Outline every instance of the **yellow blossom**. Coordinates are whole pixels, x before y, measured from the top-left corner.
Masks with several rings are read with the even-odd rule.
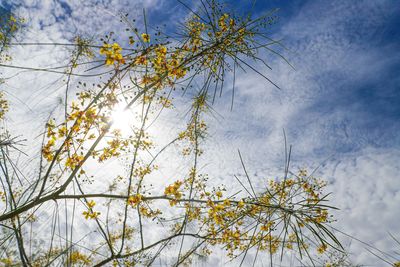
[[[87,203],[87,204],[89,208],[93,208],[94,207],[96,203],[92,200]]]
[[[138,194],[134,195],[133,195],[129,197],[127,202],[129,202],[127,203],[133,207],[137,206],[142,200],[142,195]]]
[[[150,41],[150,35],[146,33],[142,33],[141,35],[144,42],[149,43]]]
[[[94,219],[98,218],[98,217],[100,214],[100,212],[85,211],[81,213],[84,215],[85,219]]]
[[[171,200],[170,201],[171,206],[175,205],[177,202],[177,200],[181,199],[182,195],[182,194],[179,190],[179,189],[182,184],[182,182],[180,181],[175,181],[174,184],[167,186],[164,191],[164,194],[168,196],[174,196],[175,199]]]
[[[105,43],[100,49],[100,54],[105,55],[106,57],[106,65],[113,65],[115,62],[119,64],[123,64],[125,63],[125,59],[123,57],[121,53],[122,51],[122,49],[118,43],[113,43],[112,45],[107,43]]]
[[[90,265],[91,261],[90,261],[89,257],[83,254],[78,251],[73,251],[70,255],[70,263],[75,264],[86,265]]]
[[[319,254],[323,254],[327,249],[327,245],[325,244],[320,245],[317,249],[317,251]]]

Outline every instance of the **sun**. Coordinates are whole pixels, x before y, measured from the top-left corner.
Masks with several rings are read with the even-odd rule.
[[[112,128],[120,130],[122,134],[128,134],[133,131],[132,130],[132,126],[134,121],[134,116],[133,111],[129,109],[125,109],[125,106],[121,103],[115,107],[115,108],[111,114],[111,119],[113,123]]]

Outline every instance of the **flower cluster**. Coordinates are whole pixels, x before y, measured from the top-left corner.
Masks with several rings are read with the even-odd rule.
[[[66,117],[66,121],[58,125],[53,119],[49,120],[46,126],[46,134],[47,140],[42,148],[42,156],[49,162],[54,161],[63,163],[67,170],[73,170],[81,165],[88,154],[99,162],[103,162],[114,157],[118,157],[124,152],[128,152],[135,147],[148,148],[152,146],[148,136],[143,131],[141,139],[135,136],[123,137],[119,129],[110,130],[103,145],[95,150],[88,151],[87,147],[102,134],[109,131],[109,124],[113,110],[118,102],[114,86],[109,91],[97,96],[94,91],[87,90],[78,94],[77,101],[72,102],[69,112]],[[93,104],[89,107],[84,108],[88,103],[92,102],[95,97],[99,100],[99,104]]]
[[[4,97],[4,93],[0,91],[0,120],[3,119],[9,108],[8,103],[8,102]]]
[[[88,209],[82,213],[84,215],[85,219],[97,219],[100,214],[100,212],[95,212],[93,209],[96,203],[92,200],[86,203]]]
[[[208,28],[206,24],[200,21],[200,19],[198,16],[194,16],[191,20],[188,21],[187,25],[189,40],[189,45],[185,47],[185,49],[196,53],[203,44],[202,33]]]
[[[146,33],[142,33],[141,36],[143,40],[145,43],[149,43],[150,41],[150,35]]]
[[[135,194],[137,195],[133,195],[128,198],[127,202],[130,206],[135,207],[142,201],[142,195],[140,194]]]
[[[91,263],[91,261],[88,256],[87,256],[76,250],[70,254],[69,262],[74,265],[78,265],[83,266],[81,265],[89,266]]]
[[[203,139],[207,136],[207,132],[208,128],[206,122],[202,119],[202,115],[207,109],[206,97],[204,94],[200,94],[193,99],[192,108],[192,112],[189,123],[187,125],[185,130],[179,133],[178,138],[179,140],[188,142],[190,146],[186,146],[182,151],[182,155],[189,155],[193,152],[198,155],[201,155],[203,151],[198,146],[199,141]]]
[[[175,199],[170,200],[170,205],[172,206],[176,205],[177,201],[177,200],[181,199],[182,195],[182,194],[179,190],[182,184],[182,182],[180,181],[176,181],[171,185],[167,186],[164,191],[164,194],[167,196],[171,196]]]
[[[227,250],[230,257],[234,257],[251,247],[256,246],[273,254],[283,249],[296,250],[308,250],[310,246],[309,239],[305,236],[308,230],[315,234],[326,234],[325,227],[318,227],[330,222],[328,207],[321,203],[327,200],[322,191],[326,184],[320,180],[309,176],[305,170],[300,170],[298,174],[286,178],[281,181],[270,181],[267,190],[256,195],[236,200],[232,198],[224,198],[223,188],[217,188],[209,192],[205,188],[206,178],[199,178],[199,174],[195,176],[193,187],[200,199],[197,204],[185,204],[186,216],[190,222],[202,224],[202,233],[206,236],[209,245],[221,245]],[[193,180],[189,178],[182,183],[176,183],[169,186],[165,189],[165,194],[176,196],[172,205],[180,202],[180,196],[185,193],[179,189],[184,185],[185,191],[190,189],[189,182]],[[317,248],[317,252],[323,254],[328,247],[328,240],[324,240]],[[254,231],[249,232],[250,225]],[[334,239],[329,242],[336,242]]]
[[[115,43],[111,44],[105,43],[100,50],[100,54],[106,56],[106,61],[104,62],[108,65],[114,65],[115,63],[120,64],[124,64],[125,62],[125,60],[122,54],[121,55],[122,49],[118,43]]]
[[[18,31],[23,25],[25,23],[25,19],[13,16],[14,15],[8,15],[4,14],[0,16],[0,26],[1,24],[0,31],[0,62],[3,62],[11,60],[11,56],[8,54],[3,52],[5,51],[9,48],[9,44],[11,41],[15,36]]]

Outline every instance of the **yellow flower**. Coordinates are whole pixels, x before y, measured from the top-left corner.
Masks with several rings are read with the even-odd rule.
[[[230,206],[230,200],[229,199],[225,199],[223,202],[224,205],[226,206]]]
[[[90,217],[90,212],[86,211],[85,211],[82,213],[85,217],[85,219],[89,219]]]
[[[100,54],[106,56],[106,62],[105,60],[106,65],[110,65],[114,64],[115,61],[120,64],[124,64],[125,63],[125,59],[123,57],[121,53],[122,51],[122,49],[118,43],[109,44],[105,43],[100,49]]]
[[[129,38],[129,44],[133,45],[135,42],[135,41],[131,35]]]
[[[107,54],[109,49],[109,48],[112,46],[108,44],[104,44],[100,49],[100,54],[105,55]]]
[[[8,110],[8,103],[6,99],[5,100],[4,95],[1,91],[0,93],[0,119],[3,119],[5,114]]]
[[[319,254],[323,254],[327,249],[327,245],[325,244],[320,245],[317,249],[317,251]]]
[[[142,200],[142,195],[138,194],[134,195],[133,195],[129,197],[127,203],[128,201],[128,204],[132,206],[133,207],[134,207],[139,204]]]
[[[84,157],[75,153],[76,154],[73,154],[69,157],[67,159],[65,163],[65,165],[66,167],[71,169],[72,170],[79,165],[83,161]]]
[[[260,229],[262,231],[269,231],[274,224],[274,223],[273,221],[269,221],[269,222],[261,226]]]
[[[92,200],[87,203],[87,204],[89,208],[93,208],[94,207],[96,203]]]
[[[83,213],[82,211],[82,216],[83,214],[86,220],[89,219],[93,219],[98,218],[98,217],[100,214],[100,212],[84,211]]]
[[[11,258],[1,258],[0,260],[0,264],[1,263],[5,264],[5,266],[10,266],[14,263],[13,262]]]
[[[167,47],[160,45],[162,46],[158,46],[156,52],[159,56],[160,55],[165,56],[167,53]]]
[[[150,35],[146,33],[142,33],[141,35],[144,42],[149,43],[150,41]]]
[[[118,53],[122,51],[122,49],[118,43],[113,43],[112,48],[114,53]]]
[[[146,65],[147,63],[147,58],[144,56],[139,56],[135,58],[135,64],[138,65]]]
[[[170,201],[170,205],[173,206],[177,203],[177,200],[181,199],[182,195],[182,194],[179,190],[179,189],[182,184],[182,182],[180,181],[175,181],[174,184],[167,186],[164,191],[164,194],[168,196],[172,196],[171,195],[175,197],[175,199],[171,199]]]
[[[100,212],[95,212],[94,213],[93,208],[96,204],[93,200],[87,202],[88,210],[83,212],[82,213],[87,221],[87,219],[93,219],[98,218],[98,217],[100,214]]]
[[[86,265],[90,265],[91,261],[88,256],[84,255],[77,251],[73,251],[70,256],[70,260],[72,264],[78,264],[82,265],[82,264]]]

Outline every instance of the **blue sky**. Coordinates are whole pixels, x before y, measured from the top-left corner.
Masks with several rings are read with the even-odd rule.
[[[260,69],[283,89],[278,90],[257,75],[250,73],[241,73],[237,78],[234,110],[230,111],[230,84],[221,98],[217,100],[214,108],[218,114],[217,119],[210,118],[210,129],[213,139],[207,145],[209,158],[214,159],[203,163],[205,169],[216,178],[215,182],[229,183],[233,173],[241,171],[236,150],[240,149],[248,164],[248,168],[254,177],[274,177],[280,173],[283,167],[283,128],[286,132],[289,143],[293,145],[293,168],[306,166],[313,168],[319,166],[318,175],[328,180],[333,201],[341,210],[336,215],[338,222],[336,227],[392,254],[395,248],[387,233],[388,231],[400,237],[400,176],[400,53],[400,5],[395,1],[257,1],[254,7],[256,15],[278,7],[278,22],[270,28],[270,33],[273,38],[281,40],[288,50],[280,50],[293,65],[293,69],[281,59],[265,54],[273,70]],[[186,10],[175,1],[169,0],[127,1],[66,1],[2,0],[2,6],[26,17],[28,21],[24,41],[50,42],[71,40],[75,33],[105,33],[116,28],[119,22],[110,23],[119,10],[140,18],[143,6],[147,11],[150,24],[167,24],[167,29],[172,31],[177,21],[182,20]],[[39,73],[8,82],[3,86],[18,114],[12,121],[20,132],[27,132],[25,121],[34,116],[37,121],[28,126],[35,130],[48,116],[49,111],[57,105],[63,90],[45,91],[60,78],[53,75],[44,79]],[[36,48],[20,48],[15,49],[15,65],[34,65],[49,66],[66,57],[65,51],[51,50],[53,57],[48,57]],[[363,245],[354,241],[350,245],[351,255],[355,262],[380,266],[378,261],[365,250]],[[252,1],[228,1],[229,6],[242,12],[248,11]],[[173,128],[175,121],[162,120],[161,129]],[[343,236],[345,242],[350,244],[350,239]],[[46,92],[45,97],[35,91]],[[23,87],[26,82],[30,84],[30,88]]]

